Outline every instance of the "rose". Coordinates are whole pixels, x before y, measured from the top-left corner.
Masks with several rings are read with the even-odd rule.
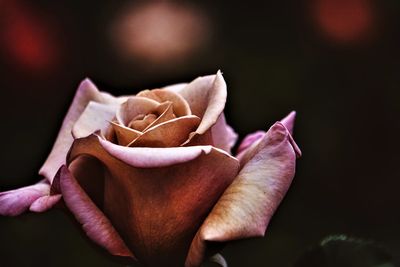
[[[226,98],[226,85],[220,71],[216,75],[201,77],[188,84],[180,84],[159,89],[141,91],[137,96],[114,97],[100,91],[87,79],[80,86],[65,118],[53,149],[39,172],[45,179],[37,184],[6,192],[0,193],[0,215],[17,215],[28,209],[35,212],[41,212],[49,209],[62,199],[91,239],[114,255],[132,257],[147,266],[199,266],[206,257],[216,252],[214,243],[220,244],[239,239],[264,235],[268,222],[287,190],[294,175],[296,155],[301,153],[291,136],[294,120],[293,112],[280,122],[275,123],[267,132],[260,131],[245,138],[239,147],[237,156],[233,157],[229,152],[238,137],[227,124],[223,114]]]

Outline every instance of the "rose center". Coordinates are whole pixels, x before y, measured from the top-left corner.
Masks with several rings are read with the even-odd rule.
[[[132,129],[139,130],[137,131],[142,131],[146,128],[157,119],[158,115],[151,113],[151,114],[144,115],[146,114],[140,114],[131,120],[127,126]]]

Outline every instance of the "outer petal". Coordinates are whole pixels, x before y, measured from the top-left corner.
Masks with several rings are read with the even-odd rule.
[[[293,135],[294,124],[296,115],[296,113],[295,111],[291,111],[286,117],[281,120],[281,123],[287,128],[291,135]]]
[[[116,98],[106,93],[99,92],[93,83],[89,79],[85,79],[80,85],[76,93],[71,105],[63,122],[61,128],[51,152],[38,173],[48,179],[51,183],[55,174],[61,165],[65,164],[65,159],[69,149],[73,142],[73,138],[71,132],[73,126],[80,116],[90,101],[108,104],[117,105],[121,104],[127,98]]]
[[[205,76],[197,78],[194,81],[183,87],[179,85],[172,87],[168,87],[165,89],[173,91],[181,95],[188,103],[193,114],[203,119],[192,137],[196,134],[203,134],[212,126],[216,123],[225,106],[227,94],[226,84],[219,70],[216,75]]]
[[[245,151],[249,148],[255,143],[259,141],[265,136],[266,132],[264,131],[257,131],[253,133],[247,135],[240,144],[237,150],[237,153],[240,154],[240,153]]]
[[[235,132],[232,127],[229,126],[226,122],[225,116],[222,112],[216,123],[211,129],[213,144],[214,146],[222,149],[230,153],[232,148],[235,144],[237,140],[238,136]]]
[[[263,236],[269,221],[289,187],[295,172],[295,167],[296,153],[293,147],[288,130],[278,121],[266,134],[253,152],[253,156],[241,170],[238,176],[224,193],[207,218],[193,240],[185,265],[186,267],[199,266],[204,258],[207,248],[207,242],[223,242],[252,237]]]
[[[110,127],[110,122],[114,117],[118,106],[114,105],[106,105],[91,101],[87,106],[79,118],[74,125],[72,131],[72,135],[76,138],[80,138],[85,137],[89,135],[98,130],[103,134],[105,134],[107,129]]]
[[[42,181],[36,184],[29,186],[24,187],[14,190],[3,192],[0,193],[0,215],[9,216],[15,216],[20,214],[24,212],[29,209],[29,208],[38,198],[49,195],[50,191],[50,185],[46,180],[42,180]]]
[[[242,165],[246,163],[252,156],[253,150],[257,147],[259,143],[264,137],[266,133],[265,131],[257,131],[250,134],[245,137],[239,146],[237,150],[237,157],[240,161]],[[290,134],[289,138],[292,145],[295,150],[298,157],[301,156],[301,152],[297,145],[292,138],[294,125],[296,113],[295,111],[291,111],[285,118],[283,118],[280,122],[286,127]]]
[[[58,203],[62,197],[61,194],[57,194],[53,195],[48,195],[42,196],[35,200],[30,207],[29,210],[33,212],[43,212],[48,210]]]
[[[89,237],[95,242],[109,251],[113,255],[134,257],[125,244],[110,222],[86,194],[84,190],[80,186],[73,175],[69,171],[66,166],[61,166],[57,179],[59,178],[60,188],[66,205],[75,216],[79,223],[81,223],[84,230]]]
[[[209,146],[199,147],[151,148],[124,147],[115,145],[96,136],[75,141],[68,159],[72,160],[82,154],[94,156],[106,166],[109,173],[105,181],[104,212],[125,241],[130,250],[134,252],[139,261],[148,266],[154,267],[171,266],[183,266],[190,244],[199,226],[223,192],[236,176],[239,166],[237,160],[221,150]]]

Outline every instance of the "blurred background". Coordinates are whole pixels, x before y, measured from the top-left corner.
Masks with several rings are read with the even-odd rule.
[[[298,163],[296,177],[286,197],[270,224],[265,238],[242,241],[228,245],[223,252],[231,267],[248,266],[291,266],[309,248],[329,234],[344,234],[377,242],[398,260],[400,251],[399,187],[400,183],[400,130],[398,117],[400,113],[400,2],[395,0],[378,1],[364,0],[246,1],[100,1],[0,0],[0,73],[1,159],[0,192],[33,183],[39,179],[36,173],[47,156],[79,82],[89,76],[101,89],[116,94],[132,94],[146,88],[153,88],[178,82],[188,82],[200,75],[212,74],[221,68],[228,86],[227,120],[243,138],[247,133],[268,127],[294,109],[298,115],[295,128],[295,138],[304,153]],[[126,266],[105,256],[83,236],[72,220],[61,211],[54,210],[40,215],[28,214],[15,218],[0,217],[0,266]]]

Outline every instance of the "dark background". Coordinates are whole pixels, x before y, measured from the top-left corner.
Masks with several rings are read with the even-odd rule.
[[[170,6],[200,12],[203,25],[193,40],[192,50],[160,58],[149,53],[124,54],[123,49],[114,45],[115,38],[110,35],[110,26],[126,8],[127,1],[22,1],[2,0],[0,4],[0,110],[1,117],[0,192],[30,184],[38,180],[37,172],[50,150],[62,120],[79,82],[89,76],[101,89],[116,94],[132,94],[142,89],[189,81],[200,75],[211,74],[221,69],[228,85],[228,101],[226,109],[228,121],[241,136],[259,129],[266,129],[293,109],[298,112],[294,136],[304,154],[298,162],[295,180],[269,227],[265,238],[238,242],[227,246],[223,252],[231,266],[290,266],[306,249],[330,234],[345,234],[378,242],[396,257],[399,253],[400,219],[399,209],[400,163],[399,149],[400,81],[400,2],[395,0],[378,1],[366,0],[248,1],[198,1],[166,2]],[[28,214],[15,218],[0,217],[0,266],[123,266],[106,257],[82,235],[78,227],[62,211],[54,210],[43,214]],[[140,4],[134,2],[133,10],[139,9]],[[171,42],[183,42],[174,37]],[[169,49],[161,43],[160,49]]]

